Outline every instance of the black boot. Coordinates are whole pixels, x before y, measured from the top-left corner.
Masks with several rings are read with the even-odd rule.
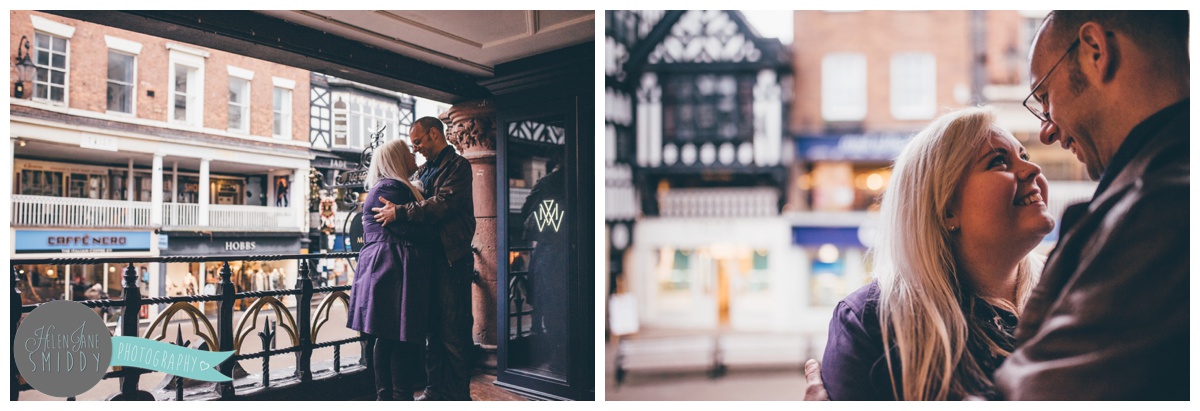
[[[417,345],[409,342],[397,342],[394,349],[390,363],[391,372],[393,379],[393,394],[396,401],[414,401],[413,383],[414,361],[417,350]]]
[[[375,381],[377,396],[376,401],[394,401],[393,370],[392,366],[394,354],[392,347],[388,343],[381,339],[376,339],[374,350],[374,367]]]

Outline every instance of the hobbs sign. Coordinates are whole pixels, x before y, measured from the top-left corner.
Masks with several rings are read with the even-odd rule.
[[[251,251],[255,250],[256,246],[256,241],[225,241],[225,251]]]

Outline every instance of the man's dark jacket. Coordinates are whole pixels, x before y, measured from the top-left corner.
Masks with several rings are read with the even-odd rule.
[[[416,171],[415,175],[422,175],[428,167],[435,167],[434,174],[424,189],[425,200],[397,206],[397,220],[432,223],[440,226],[441,239],[448,265],[471,255],[471,245],[476,226],[474,211],[472,170],[469,161],[457,153],[453,147],[446,147],[436,160],[430,159]]]
[[[1092,201],[1067,208],[1061,221],[1061,236],[1024,311],[1017,328],[1017,348],[995,374],[996,385],[1009,400],[1073,399],[1078,400],[1189,400],[1189,145],[1189,100],[1184,100],[1151,116],[1132,130],[1110,163]]]

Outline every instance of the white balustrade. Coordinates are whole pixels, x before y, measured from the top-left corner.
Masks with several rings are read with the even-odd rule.
[[[150,227],[150,202],[131,202],[127,201],[21,195],[13,195],[12,226],[98,227]]]
[[[169,227],[173,226],[194,227],[199,225],[199,204],[175,203],[163,204],[163,226]]]
[[[300,230],[299,222],[294,213],[294,209],[290,207],[274,207],[209,204],[209,226],[217,228],[233,228],[253,230],[287,229],[294,230]]]
[[[762,217],[778,215],[778,190],[770,187],[751,187],[748,188],[669,189],[659,196],[660,215],[666,217]]]
[[[154,227],[151,223],[151,202],[144,202],[22,195],[13,195],[12,226],[68,227]],[[211,228],[256,231],[286,231],[301,230],[293,208],[209,204],[209,225],[200,226],[200,204],[168,203],[162,205],[162,227]],[[339,213],[339,225],[345,221],[345,213]]]

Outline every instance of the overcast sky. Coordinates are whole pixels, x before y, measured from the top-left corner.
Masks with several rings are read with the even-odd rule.
[[[789,10],[781,11],[743,10],[742,13],[746,16],[749,21],[762,36],[770,38],[779,38],[783,44],[788,45],[792,42],[793,34],[793,12]]]

